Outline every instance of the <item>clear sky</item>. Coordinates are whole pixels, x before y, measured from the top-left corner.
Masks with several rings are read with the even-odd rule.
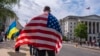
[[[65,17],[70,15],[83,16],[92,15],[97,14],[95,15],[100,15],[100,0],[20,0],[20,7],[16,6],[12,9],[15,11],[19,18],[20,23],[23,25],[24,25],[32,18],[42,13],[43,7],[47,5],[51,7],[51,11],[53,11],[51,13],[57,17],[59,19],[61,19]]]

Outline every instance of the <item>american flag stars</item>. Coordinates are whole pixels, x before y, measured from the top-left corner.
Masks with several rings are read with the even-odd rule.
[[[49,14],[48,18],[47,27],[54,29],[59,32],[62,33],[61,30],[60,26],[57,19],[53,16],[50,14]]]

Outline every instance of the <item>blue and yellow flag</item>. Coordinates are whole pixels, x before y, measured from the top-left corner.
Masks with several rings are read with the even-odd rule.
[[[16,21],[15,21],[13,22],[12,22],[8,29],[6,33],[7,34],[7,38],[10,39],[11,39],[13,34],[17,33],[19,31],[16,27]]]

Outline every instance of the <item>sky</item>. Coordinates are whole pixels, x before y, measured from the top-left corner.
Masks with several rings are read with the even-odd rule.
[[[45,5],[46,6],[50,6],[51,10],[51,12],[59,21],[59,19],[63,19],[65,17],[70,15],[79,16],[96,15],[94,14],[99,15],[100,15],[100,0],[20,0],[20,1],[19,5],[21,6],[17,6],[17,5],[13,7],[14,12],[16,13],[19,18],[19,23],[20,21],[21,25],[25,26],[25,24],[29,22],[32,18],[41,14],[42,13],[44,12],[42,11]],[[90,9],[87,9],[88,8]]]

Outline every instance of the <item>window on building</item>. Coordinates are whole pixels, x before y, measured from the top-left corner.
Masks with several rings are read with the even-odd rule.
[[[72,28],[72,26],[69,27]]]
[[[83,23],[83,21],[80,22]]]
[[[74,25],[76,24],[75,22]]]
[[[69,31],[72,32],[72,30]]]
[[[93,22],[93,34],[95,34],[95,22]]]
[[[87,22],[85,20],[85,25],[87,25]]]
[[[72,36],[72,34],[69,35]]]
[[[97,24],[97,33],[99,33],[99,22],[97,22],[96,26]]]
[[[92,31],[91,28],[91,22],[89,22],[89,34],[93,33],[90,31]]]
[[[89,42],[92,42],[92,37],[90,35],[89,40]]]
[[[72,24],[72,22],[69,23]]]

